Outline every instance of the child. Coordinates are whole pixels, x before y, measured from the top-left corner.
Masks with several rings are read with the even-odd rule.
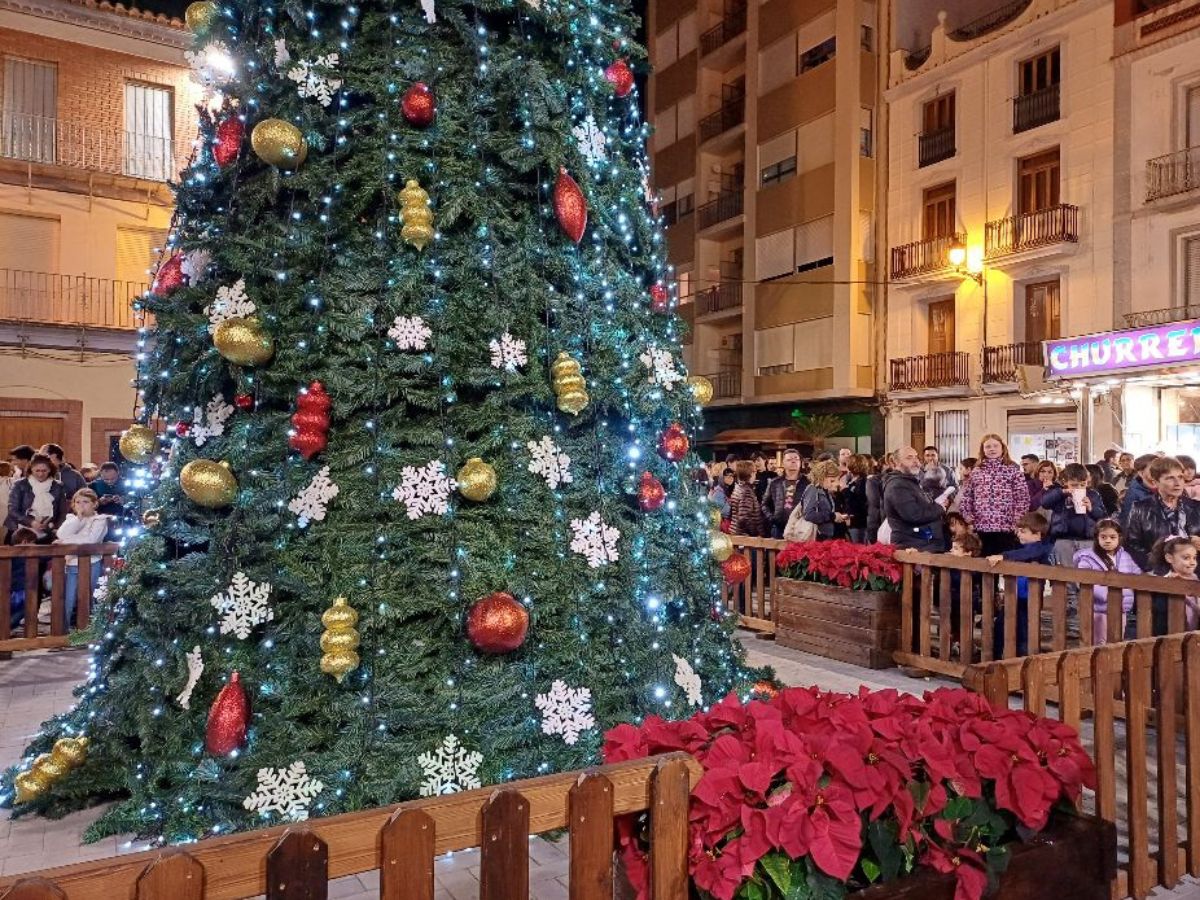
[[[1041,505],[1050,512],[1050,537],[1054,543],[1056,561],[1059,566],[1074,567],[1074,555],[1093,546],[1096,523],[1106,517],[1107,511],[1099,492],[1088,487],[1089,477],[1086,467],[1078,463],[1071,463],[1064,467],[1061,474],[1065,487],[1056,484],[1048,488],[1042,496]],[[1069,608],[1075,611],[1078,607],[1078,584],[1067,582],[1067,596]]]
[[[1169,569],[1165,577],[1192,580],[1199,580],[1196,574],[1197,560],[1197,549],[1191,538],[1177,537],[1170,537],[1156,545],[1154,556],[1157,565],[1165,564]],[[1186,628],[1194,631],[1200,623],[1200,596],[1189,595],[1185,597]],[[1173,595],[1170,602],[1177,602],[1177,595]]]
[[[95,544],[103,542],[108,528],[108,516],[97,514],[98,500],[96,493],[89,488],[81,488],[72,497],[72,513],[68,514],[58,530],[56,544]],[[79,560],[77,556],[66,556],[66,569],[65,598],[66,606],[66,620],[69,626],[74,626],[78,591],[78,574]],[[94,588],[101,574],[101,556],[93,555],[90,560],[91,572],[91,584]]]
[[[1184,471],[1184,481],[1185,493],[1191,500],[1200,500],[1200,478],[1197,478],[1196,463],[1192,457],[1180,454],[1175,457],[1183,467]]]
[[[973,528],[959,512],[949,512],[946,517],[946,529],[951,546],[962,536],[968,534],[973,534]]]
[[[1076,568],[1097,571],[1117,572],[1123,574],[1143,574],[1131,555],[1121,546],[1122,532],[1119,522],[1112,518],[1104,518],[1096,524],[1093,546],[1075,552],[1073,561]],[[1093,644],[1107,643],[1108,619],[1107,612],[1108,588],[1098,585],[1093,588]],[[1127,588],[1122,591],[1122,610],[1120,634],[1124,637],[1128,613],[1133,609],[1134,595],[1132,589]]]
[[[949,554],[964,557],[977,557],[982,549],[982,542],[978,536],[968,528],[966,531],[958,534],[953,537]],[[951,528],[955,527],[951,521]]]
[[[1039,512],[1028,512],[1017,521],[1016,535],[1020,545],[1017,549],[988,557],[989,564],[994,566],[1003,561],[1048,564],[1053,553],[1053,543],[1047,539],[1049,525],[1044,515]],[[1019,575],[1016,579],[1015,597],[1016,601],[1016,618],[1017,656],[1028,656],[1029,623],[1028,618],[1028,577]],[[1004,609],[996,617],[994,625],[994,645],[997,658],[1002,658],[1004,645]],[[1035,623],[1035,633],[1040,637],[1039,623]],[[1010,595],[1005,598],[1006,603],[1012,599]]]
[[[13,630],[23,623],[25,614],[26,590],[26,560],[19,558],[12,559],[9,605],[10,611],[10,625]],[[13,546],[30,545],[37,543],[38,535],[32,528],[20,527],[14,531],[11,540]]]

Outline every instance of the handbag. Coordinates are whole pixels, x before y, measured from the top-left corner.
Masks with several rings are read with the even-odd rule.
[[[817,528],[816,524],[804,518],[802,503],[794,508],[785,527],[783,536],[785,540],[795,542],[809,542],[817,540]]]

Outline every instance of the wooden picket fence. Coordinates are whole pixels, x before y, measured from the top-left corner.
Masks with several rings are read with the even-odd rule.
[[[649,811],[651,891],[655,900],[688,900],[688,800],[702,769],[688,754],[676,753],[592,769],[536,778],[439,797],[206,840],[186,847],[157,850],[0,878],[0,900],[235,900],[263,895],[270,900],[316,900],[327,897],[329,879],[379,870],[381,900],[431,900],[434,896],[434,858],[442,854],[476,847],[480,848],[480,900],[512,900],[529,897],[529,836],[564,829],[569,831],[569,889],[572,900],[614,900],[614,817]]]
[[[900,650],[893,655],[899,664],[958,679],[973,664],[1093,645],[1094,586],[1107,588],[1107,641],[1113,644],[1122,640],[1120,611],[1123,588],[1134,590],[1137,638],[1152,636],[1152,595],[1168,595],[1167,634],[1177,634],[1186,631],[1184,595],[1198,592],[1195,584],[1151,575],[1130,575],[1006,561],[993,566],[983,559],[898,550],[896,559],[903,564],[901,603]],[[1015,582],[1020,575],[1028,578],[1027,654],[1018,654],[1017,615],[1005,615],[999,642],[992,628],[1005,594],[1014,597],[1014,602],[1003,604],[1015,612]],[[1070,637],[1068,617],[1068,584],[1078,585],[1078,639]],[[976,585],[981,602],[977,625],[975,604]],[[1006,579],[1003,594],[998,585],[997,575]]]
[[[777,611],[772,594],[777,573],[775,564],[778,553],[788,545],[788,541],[740,536],[731,536],[735,551],[743,554],[751,561],[751,575],[744,583],[732,586],[722,583],[721,597],[724,607],[739,617],[739,627],[755,632],[761,638],[768,639],[774,637],[777,621]]]
[[[119,545],[114,542],[89,545],[69,545],[65,544],[0,546],[0,653],[66,646],[69,642],[69,628],[66,616],[66,556],[79,556],[77,596],[76,629],[84,629],[90,621],[92,597],[95,586],[91,582],[90,556],[102,556],[102,572],[110,569],[119,551]],[[25,593],[24,620],[18,631],[14,631],[9,600],[16,568],[23,567]],[[42,575],[48,571],[50,577],[51,620],[48,634],[39,636],[38,609],[47,594],[43,587]]]
[[[1056,718],[1079,730],[1086,748],[1096,762],[1098,783],[1094,798],[1096,815],[1117,825],[1128,846],[1128,862],[1120,867],[1111,897],[1146,898],[1156,886],[1175,887],[1184,873],[1200,878],[1200,632],[1087,647],[975,665],[966,671],[963,683],[1000,707],[1008,706],[1010,692],[1019,694],[1026,710],[1044,717],[1052,700]],[[1186,806],[1182,824],[1178,810],[1181,802]]]

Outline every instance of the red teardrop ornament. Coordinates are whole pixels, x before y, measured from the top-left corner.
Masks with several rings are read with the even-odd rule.
[[[327,447],[327,441],[332,401],[319,381],[313,381],[308,388],[301,391],[297,399],[297,412],[290,418],[294,432],[289,438],[289,446],[299,452],[307,459],[311,459]]]
[[[327,412],[303,410],[303,409],[294,414],[290,420],[296,431],[314,431],[323,433],[327,431],[330,425],[330,420]]]
[[[236,671],[231,674],[230,681],[221,689],[210,708],[207,722],[205,744],[207,752],[214,755],[226,755],[244,746],[248,727],[250,710],[248,697]]]
[[[663,506],[666,497],[665,490],[660,481],[647,471],[642,474],[638,489],[638,499],[639,507],[644,511],[652,511],[657,510]]]
[[[213,156],[219,168],[225,168],[235,162],[239,156],[245,133],[245,124],[235,116],[231,116],[220,123],[216,130],[216,138],[213,148]]]
[[[402,114],[408,123],[419,128],[425,128],[432,124],[436,116],[436,106],[434,94],[427,84],[420,82],[415,82],[404,94],[401,101],[401,108]]]
[[[650,287],[649,291],[651,298],[651,308],[654,313],[664,313],[669,312],[670,306],[670,294],[668,290],[664,285],[656,283]]]
[[[554,207],[557,220],[564,233],[575,243],[580,243],[586,228],[588,211],[586,199],[575,181],[563,167],[559,173],[554,190]]]
[[[633,74],[624,59],[618,59],[607,67],[604,71],[604,76],[614,87],[614,91],[617,97],[624,98],[628,96],[634,87],[635,81]]]
[[[292,435],[289,439],[289,446],[299,452],[306,459],[311,459],[327,447],[327,437],[322,433],[314,431],[300,431]]]
[[[158,296],[167,296],[180,287],[184,285],[185,279],[182,266],[184,257],[179,253],[175,253],[162,264],[155,276],[151,291]]]
[[[690,447],[690,442],[682,426],[678,423],[673,423],[665,429],[660,437],[658,448],[659,455],[668,461],[677,462],[685,457]]]

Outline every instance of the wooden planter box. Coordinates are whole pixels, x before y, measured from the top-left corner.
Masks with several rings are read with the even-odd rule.
[[[890,668],[895,665],[892,655],[898,646],[900,618],[900,599],[897,593],[853,590],[786,578],[776,578],[771,599],[777,608],[776,641],[783,646],[872,669]]]

